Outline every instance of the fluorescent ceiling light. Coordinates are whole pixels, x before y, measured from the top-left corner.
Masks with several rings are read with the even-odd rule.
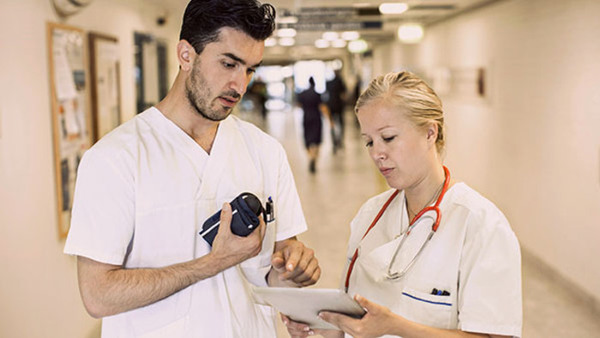
[[[366,41],[362,39],[357,39],[359,40],[350,41],[348,44],[348,50],[353,53],[362,53],[368,50],[368,45]]]
[[[346,32],[342,32],[341,35],[342,39],[349,41],[358,39],[360,36],[360,34],[356,31],[344,31]]]
[[[326,40],[331,41],[335,40],[339,38],[339,34],[337,32],[331,31],[327,31],[322,34],[322,38]]]
[[[397,35],[400,41],[404,43],[416,43],[420,42],[423,37],[424,33],[423,27],[419,24],[402,24],[398,29]]]
[[[270,37],[265,40],[265,47],[271,47],[277,45],[277,42],[275,38]]]
[[[284,46],[293,46],[295,43],[295,39],[291,37],[283,37],[279,39],[279,45]]]
[[[328,48],[330,46],[330,42],[328,40],[322,39],[317,39],[315,42],[315,46],[318,48]]]
[[[379,7],[379,9],[380,13],[385,14],[400,14],[404,12],[408,9],[408,5],[405,3],[382,3]]]
[[[276,33],[278,37],[289,37],[289,38],[297,36],[296,35],[296,30],[292,28],[281,28],[283,29],[278,29]]]
[[[285,16],[280,18],[279,17],[276,21],[279,23],[284,24],[294,24],[298,22],[298,18],[295,16]]]

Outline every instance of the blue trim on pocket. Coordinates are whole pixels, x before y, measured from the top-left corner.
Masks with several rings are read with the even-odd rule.
[[[452,304],[451,303],[439,302],[430,301],[428,300],[416,297],[405,292],[402,292],[402,295],[404,295],[416,300],[417,300],[432,304],[448,306],[452,306]]]

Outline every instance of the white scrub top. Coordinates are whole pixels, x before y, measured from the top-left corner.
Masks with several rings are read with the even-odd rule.
[[[388,266],[396,249],[406,230],[409,222],[406,210],[404,192],[399,193],[391,203],[378,222],[365,238],[360,240],[379,211],[395,190],[390,190],[372,198],[364,204],[351,224],[351,234],[347,255],[349,262],[358,246],[359,254],[350,279],[348,293],[352,295],[357,293],[366,298],[387,307],[395,313],[415,322],[442,329],[458,329],[471,332],[520,336],[522,325],[521,267],[519,244],[505,217],[497,207],[464,183],[457,183],[448,190],[441,203],[441,222],[437,231],[405,276],[397,280],[386,279]],[[430,232],[435,212],[428,212],[408,236],[396,259],[392,272],[401,271],[415,255]],[[432,295],[433,289],[446,291],[449,295]]]
[[[64,250],[67,254],[84,256],[103,263],[122,265],[126,268],[144,268],[161,267],[194,259],[209,253],[210,247],[198,233],[205,220],[242,192],[252,192],[264,203],[269,196],[273,198],[276,221],[268,224],[262,250],[259,255],[189,287],[165,299],[150,305],[103,319],[102,337],[276,337],[273,308],[254,304],[249,290],[251,284],[264,286],[275,242],[289,238],[306,230],[306,224],[285,152],[278,142],[252,125],[232,116],[220,122],[210,156],[182,130],[155,108],[150,108],[111,132],[84,154],[78,172],[71,226]]]

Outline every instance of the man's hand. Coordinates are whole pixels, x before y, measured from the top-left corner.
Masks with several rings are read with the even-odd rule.
[[[260,222],[259,227],[246,237],[238,236],[231,232],[232,209],[229,203],[224,203],[222,209],[220,219],[220,225],[211,250],[210,255],[216,258],[216,261],[221,263],[220,266],[221,271],[240,263],[259,254],[262,247],[262,243],[265,233],[265,224],[263,218],[259,217]]]
[[[275,246],[275,250],[272,256],[272,268],[269,274],[268,279],[269,285],[274,286],[289,286],[302,287],[312,285],[316,283],[320,277],[321,271],[313,250],[304,246],[304,244],[295,238],[291,238],[283,241],[276,242]]]

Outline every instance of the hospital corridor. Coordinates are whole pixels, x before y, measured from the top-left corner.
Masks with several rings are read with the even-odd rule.
[[[286,338],[291,337],[281,317],[271,318],[273,307],[259,306],[258,291],[275,293],[279,300],[295,292],[316,297],[317,289],[336,289],[338,298],[359,294],[390,310],[366,325],[407,337],[422,328],[432,336],[452,330],[529,338],[600,338],[600,0],[0,0],[0,338]],[[219,208],[244,192],[254,193],[259,199],[236,200],[232,229],[250,233],[245,239],[226,232],[215,238]],[[290,252],[310,253],[312,248],[322,275],[315,284],[314,258],[282,282]],[[261,211],[267,223],[264,240],[256,235]],[[283,284],[304,288],[272,289]],[[351,303],[359,313],[367,307]]]

